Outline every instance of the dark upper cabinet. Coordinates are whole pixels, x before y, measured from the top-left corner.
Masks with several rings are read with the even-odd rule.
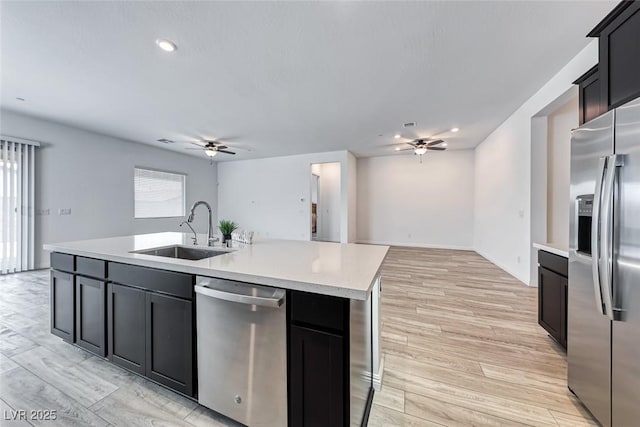
[[[194,395],[194,381],[193,320],[193,302],[156,293],[146,292],[146,375],[152,379],[190,396]]]
[[[293,427],[311,427],[340,426],[346,425],[345,403],[344,356],[344,345],[342,336],[298,326],[290,325],[290,354],[289,392],[290,412],[289,425]]]
[[[109,283],[108,288],[107,320],[108,330],[108,357],[111,362],[117,364],[135,372],[142,374],[146,373],[146,362],[145,347],[146,331],[145,327],[146,317],[145,313],[146,305],[146,295],[145,290]]]
[[[599,72],[601,84],[601,97],[608,110],[615,108],[635,98],[640,96],[640,2],[634,1],[623,1],[587,36],[594,37],[599,37]]]
[[[539,297],[538,302],[538,320],[540,325],[566,349],[566,336],[567,278],[543,267],[539,267],[538,288]]]
[[[76,276],[76,304],[75,311],[76,333],[76,344],[85,349],[103,357],[106,356],[106,321],[105,317],[106,295],[106,284],[104,281],[96,280],[80,276]]]
[[[598,71],[598,65],[596,65],[573,83],[579,86],[579,124],[581,125],[599,116],[602,112],[606,111],[606,106],[602,106],[600,83]]]
[[[640,96],[640,1],[622,1],[589,33],[587,37],[599,37],[599,63],[573,83],[579,84],[580,108],[580,125],[604,113]]]
[[[50,324],[51,328],[51,333],[73,343],[75,336],[74,313],[75,298],[74,275],[55,270],[51,270],[50,287],[50,297],[51,301],[50,308],[51,320]]]

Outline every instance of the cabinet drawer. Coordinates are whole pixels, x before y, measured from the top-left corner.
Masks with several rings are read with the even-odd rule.
[[[62,271],[69,272],[74,272],[75,267],[74,256],[72,255],[55,252],[50,254],[50,262],[51,268]]]
[[[565,277],[568,277],[568,262],[567,258],[557,255],[539,249],[538,256],[538,261],[541,266],[547,269],[555,272]]]
[[[310,326],[316,326],[322,328],[327,328],[336,331],[345,331],[345,320],[348,320],[348,300],[336,297],[300,292],[292,291],[290,300],[291,308],[291,318],[292,322],[299,323]]]
[[[106,261],[102,260],[95,259],[82,257],[76,257],[76,273],[100,279],[106,278]]]
[[[108,268],[108,277],[110,281],[120,284],[138,287],[175,296],[189,300],[193,300],[193,287],[195,280],[195,276],[185,274],[150,268],[117,263],[109,263]]]

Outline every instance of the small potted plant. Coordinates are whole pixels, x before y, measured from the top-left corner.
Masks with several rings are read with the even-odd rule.
[[[232,221],[225,220],[221,220],[219,223],[218,227],[223,236],[222,241],[223,244],[227,242],[227,240],[231,240],[231,236],[234,230],[238,229],[238,224]]]

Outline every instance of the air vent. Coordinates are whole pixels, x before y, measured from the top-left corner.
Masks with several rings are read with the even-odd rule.
[[[407,122],[402,125],[406,128],[407,127],[415,127],[417,123],[415,122]]]
[[[165,144],[174,143],[174,141],[164,138],[160,138],[162,139],[158,139],[157,142],[163,143]]]

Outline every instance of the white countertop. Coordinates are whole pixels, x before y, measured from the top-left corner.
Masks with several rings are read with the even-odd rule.
[[[282,240],[256,240],[251,246],[234,242],[234,247],[226,254],[195,261],[131,253],[140,250],[177,245],[196,247],[191,244],[191,233],[166,232],[70,242],[45,244],[45,250],[107,260],[111,261],[193,274],[248,282],[282,288],[362,300],[366,299],[388,251],[389,246]],[[198,242],[206,241],[206,235],[198,235]],[[228,250],[215,245],[214,250]]]
[[[534,243],[532,247],[549,252],[563,257],[568,258],[569,254],[569,250],[567,246],[559,244],[551,243]]]

